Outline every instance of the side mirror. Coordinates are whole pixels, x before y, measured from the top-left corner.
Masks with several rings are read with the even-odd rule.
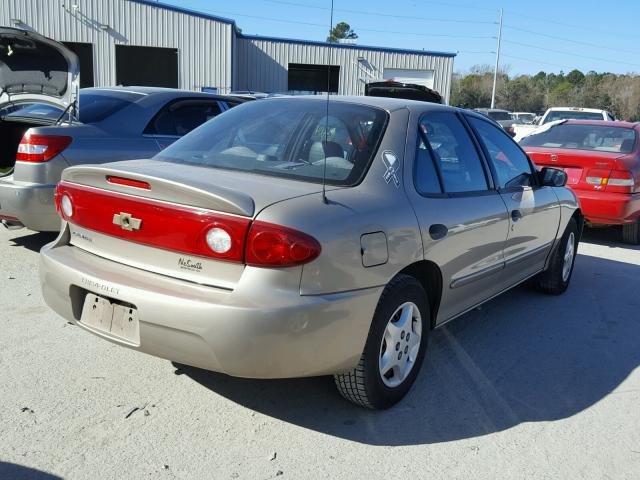
[[[568,178],[566,173],[560,169],[548,167],[543,167],[538,173],[539,180],[542,186],[561,187],[565,186],[567,182]]]

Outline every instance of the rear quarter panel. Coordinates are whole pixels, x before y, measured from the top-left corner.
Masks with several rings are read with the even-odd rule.
[[[403,109],[391,113],[387,131],[363,182],[355,188],[329,188],[327,192],[328,204],[323,203],[321,194],[313,194],[282,202],[268,207],[257,215],[257,219],[291,227],[312,235],[321,243],[322,253],[317,259],[303,267],[300,291],[302,295],[311,295],[341,292],[385,285],[396,274],[406,266],[423,258],[422,243],[416,218],[406,196],[402,180],[408,111]],[[386,237],[388,258],[384,264],[364,268],[361,247],[361,235],[382,231]],[[383,162],[382,153],[389,150],[397,156],[400,166],[396,174],[399,182],[397,187],[392,179],[388,184],[384,177],[387,168]]]

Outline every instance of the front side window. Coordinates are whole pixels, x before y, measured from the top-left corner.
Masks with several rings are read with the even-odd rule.
[[[388,115],[384,110],[368,106],[337,102],[330,102],[314,99],[281,98],[247,102],[226,112],[187,135],[159,154],[154,158],[175,163],[186,163],[214,168],[243,171],[252,173],[319,183],[325,174],[327,184],[349,186],[358,183],[369,167],[386,127]]]
[[[467,117],[470,123],[478,133],[488,153],[497,175],[499,188],[514,188],[532,185],[532,172],[530,163],[525,153],[518,147],[516,143],[507,136],[504,131],[484,120],[474,117]]]
[[[457,193],[487,190],[488,186],[481,160],[464,126],[454,114],[446,112],[439,112],[426,115],[421,119],[419,126],[420,141],[418,146],[416,160],[416,188],[422,193],[439,193],[438,179],[435,175],[437,169],[442,185],[442,190],[447,193]]]

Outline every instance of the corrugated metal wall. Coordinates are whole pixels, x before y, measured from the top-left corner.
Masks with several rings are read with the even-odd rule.
[[[231,90],[233,57],[232,40],[234,36],[233,25],[170,10],[125,0],[0,0],[0,25],[17,26],[10,19],[18,19],[24,22],[16,27],[32,30],[59,41],[84,42],[94,44],[94,74],[96,86],[111,86],[116,84],[115,44],[178,48],[178,72],[180,88],[198,90],[202,87],[217,87],[222,94]],[[111,26],[106,32],[100,28],[101,24]]]
[[[339,94],[359,95],[364,93],[364,84],[375,79],[381,79],[385,68],[428,70],[434,70],[434,89],[441,93],[448,104],[453,70],[453,57],[414,53],[405,53],[372,49],[336,47],[331,49],[326,46],[271,39],[243,37],[237,39],[236,53],[237,79],[235,85],[237,89],[270,92],[286,92],[288,88],[288,63],[340,65]]]
[[[59,41],[91,43],[94,47],[94,77],[96,86],[111,86],[116,84],[115,45],[152,46],[178,49],[178,75],[180,88],[198,90],[202,87],[216,87],[223,94],[233,89],[272,92],[286,92],[288,88],[288,63],[340,65],[339,94],[364,94],[364,83],[376,79],[381,79],[385,68],[434,70],[434,88],[443,95],[448,103],[453,64],[453,56],[424,53],[402,52],[362,47],[338,47],[329,49],[326,45],[259,37],[235,36],[234,24],[188,13],[128,0],[0,0],[0,25],[16,26],[11,18],[23,21],[18,27],[33,30]],[[109,29],[103,30],[100,25],[108,25]]]

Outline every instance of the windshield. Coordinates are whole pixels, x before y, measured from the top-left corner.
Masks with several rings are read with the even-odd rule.
[[[565,110],[567,111],[551,111],[546,117],[543,123],[547,123],[552,121],[573,119],[578,120],[604,120],[603,114],[599,112],[595,112],[575,111]]]
[[[636,133],[634,129],[622,127],[614,127],[593,125],[558,124],[548,130],[532,134],[522,139],[520,143],[523,146],[588,150],[621,153],[629,153],[633,150],[636,140]]]
[[[508,112],[504,111],[489,111],[487,114],[490,118],[496,121],[503,120],[512,120],[511,116]]]
[[[327,117],[327,102],[310,99],[274,99],[243,104],[213,119],[187,135],[157,155],[156,159],[177,163],[186,163],[320,183],[323,177],[326,156],[326,184],[349,186],[359,182],[368,168],[384,131],[388,115],[382,110],[367,106],[335,102],[329,103]]]
[[[531,114],[517,114],[513,117],[515,118],[522,121],[526,123],[531,123],[534,121],[535,117],[535,115]]]

